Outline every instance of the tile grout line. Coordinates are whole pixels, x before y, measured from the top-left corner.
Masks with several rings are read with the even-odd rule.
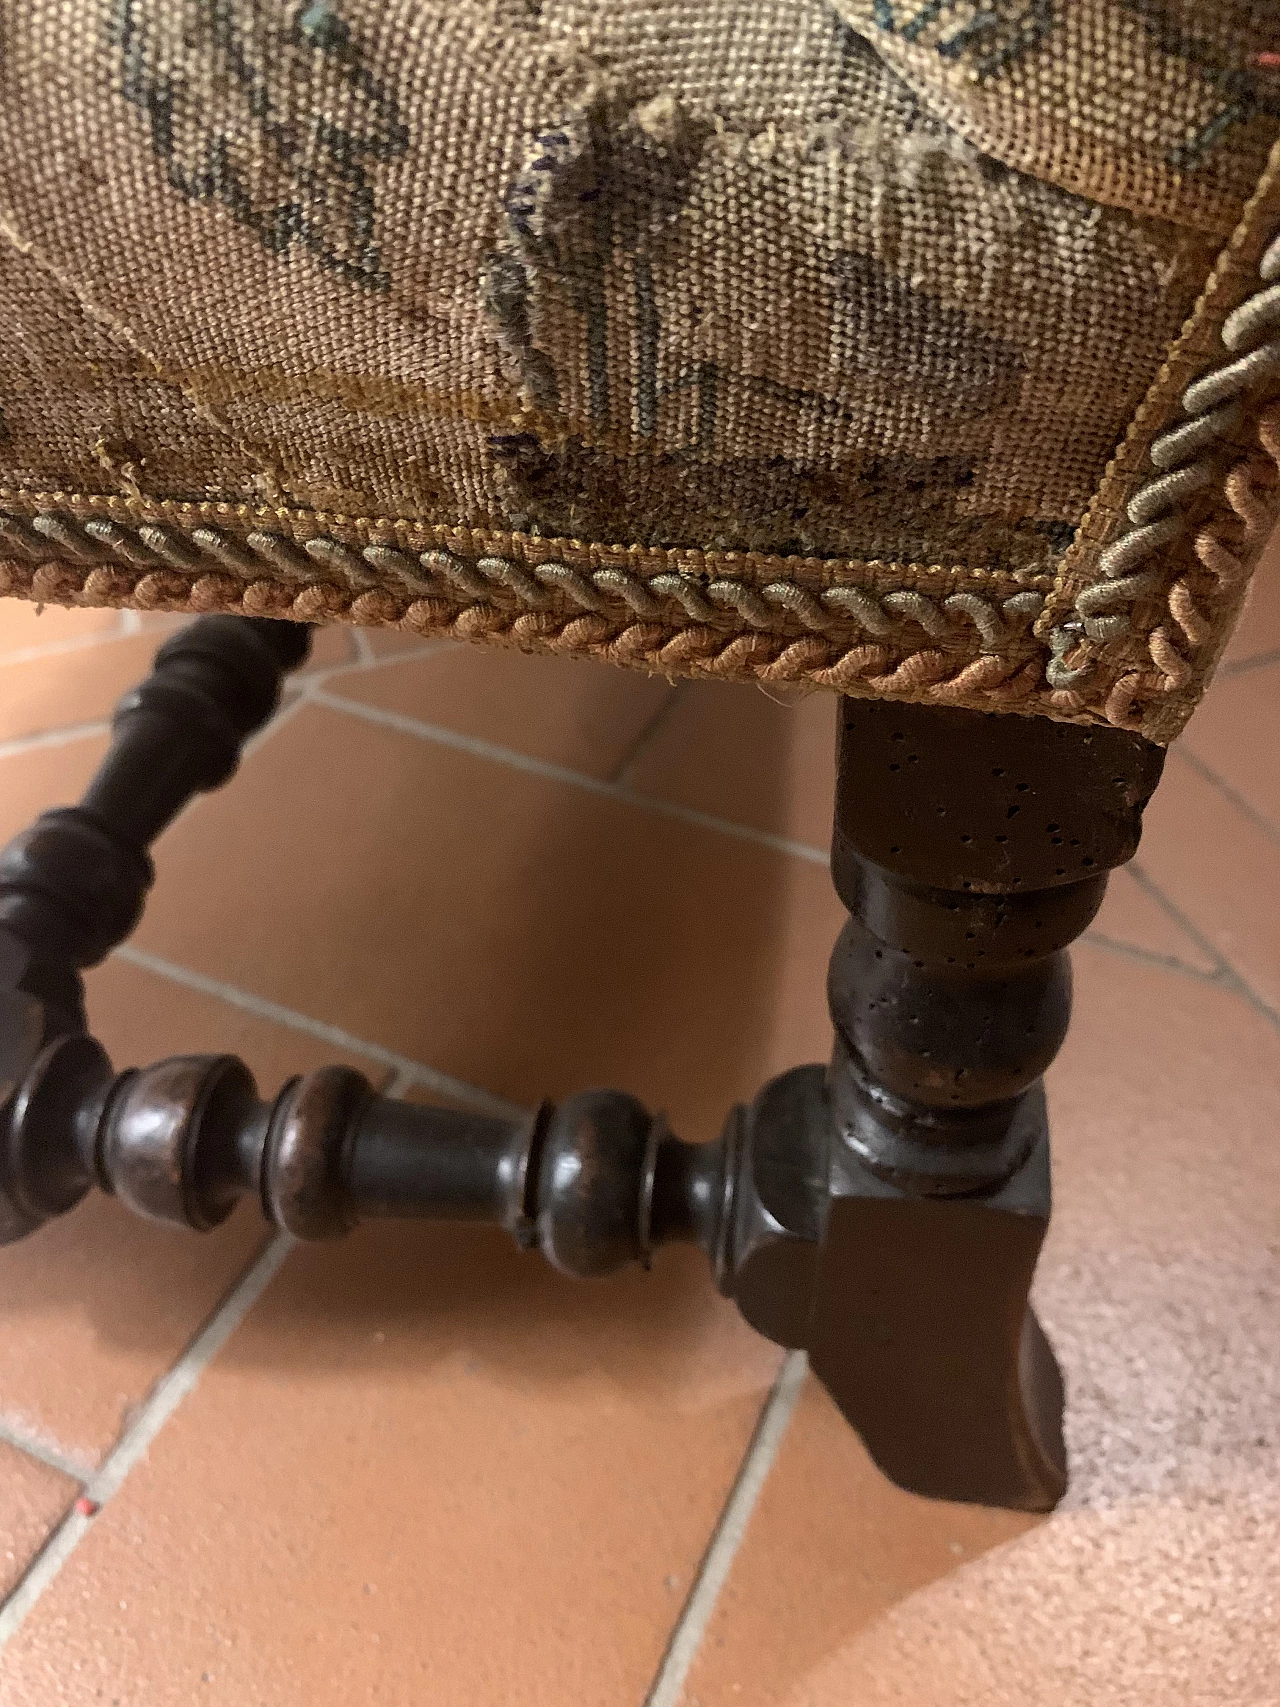
[[[77,636],[70,636],[59,640],[42,642],[0,654],[0,668],[74,654],[116,644],[129,636],[125,631],[115,630]]]
[[[125,943],[113,950],[113,957],[257,1017],[363,1057],[393,1071],[396,1079],[404,1078],[406,1087],[418,1086],[502,1119],[526,1118],[528,1110],[502,1097],[315,1018]]]
[[[1221,679],[1232,679],[1244,674],[1268,667],[1280,662],[1280,649],[1271,649],[1228,663],[1224,663],[1218,668],[1217,676]]]
[[[38,749],[63,746],[82,740],[110,734],[110,723],[104,720],[81,724],[64,726],[0,742],[0,759],[16,756]]]
[[[242,743],[235,770],[230,777],[212,789],[202,789],[191,795],[181,808],[178,817],[183,818],[217,796],[234,783],[235,777],[243,763],[257,753],[269,739],[296,716],[304,701],[304,696],[298,695],[279,704],[266,721]],[[110,725],[103,725],[103,731],[110,733]],[[0,757],[6,756],[0,747]]]
[[[146,953],[126,941],[113,950],[114,955],[143,969],[259,1017],[358,1054],[392,1071],[392,1077],[382,1095],[399,1095],[416,1085],[501,1118],[523,1119],[529,1111],[493,1093],[345,1032],[324,1022],[195,971]],[[253,756],[280,729],[292,720],[309,697],[307,679],[295,677],[302,689],[293,699],[279,706],[265,724],[251,736],[242,749],[242,760]],[[388,662],[371,652],[362,663],[335,666],[320,679],[336,673],[360,673]],[[194,796],[184,811],[222,791],[218,789]],[[442,649],[439,643],[427,643],[409,656]]]
[[[46,1590],[52,1585],[93,1522],[98,1511],[115,1496],[212,1361],[261,1296],[295,1243],[288,1234],[277,1234],[223,1300],[188,1347],[156,1385],[100,1468],[86,1479],[84,1493],[58,1525],[0,1609],[0,1653],[14,1636]]]
[[[676,1706],[796,1404],[806,1368],[803,1352],[789,1354],[768,1397],[644,1707]],[[401,657],[378,658],[367,645],[358,661],[298,680],[300,691],[245,749],[248,755],[308,701],[508,765],[824,865],[828,856],[814,847],[630,791],[620,781],[671,709],[668,700],[608,783],[453,731],[359,705],[324,691],[328,680],[401,661]],[[112,1498],[277,1272],[293,1242],[282,1234],[269,1244],[157,1386],[100,1470],[93,1474],[0,1421],[0,1439],[84,1485],[86,1496],[99,1507]],[[523,1112],[488,1092],[235,987],[126,947],[115,952],[148,970],[284,1026],[326,1040],[395,1070],[383,1094],[401,1095],[415,1084],[506,1114]],[[58,1526],[0,1610],[1,1650],[73,1553],[94,1519],[73,1509]],[[1215,974],[1092,932],[1083,940],[1203,981],[1233,988],[1279,1027],[1280,1019],[1145,873],[1133,867],[1135,877],[1220,968]],[[0,745],[0,757],[109,732],[106,722],[55,730]],[[1276,841],[1280,833],[1195,755],[1182,751],[1192,767]],[[1246,660],[1233,674],[1274,660]],[[80,649],[66,642],[59,650]]]
[[[801,1350],[788,1353],[759,1418],[732,1489],[713,1532],[689,1596],[676,1624],[643,1707],[677,1707],[688,1675],[701,1644],[796,1405],[807,1370],[807,1358]]]
[[[1168,955],[1090,929],[1077,940],[1081,943],[1148,965],[1192,978],[1199,982],[1220,986],[1222,982],[1221,967],[1206,971],[1172,955]]]
[[[92,1468],[83,1462],[78,1462],[71,1453],[56,1443],[51,1444],[22,1429],[0,1414],[0,1442],[45,1465],[79,1484],[84,1484],[92,1474]]]
[[[423,641],[421,645],[396,653],[381,655],[372,650],[348,662],[309,669],[303,668],[290,677],[304,693],[312,687],[323,687],[332,679],[369,673],[391,665],[420,661],[428,657],[458,650],[458,643],[438,639]]]
[[[627,787],[630,776],[639,761],[648,751],[686,696],[683,691],[687,684],[685,680],[674,684],[658,708],[638,733],[606,779],[611,786]]]
[[[392,1079],[382,1094],[400,1096],[415,1085],[466,1102],[479,1096],[481,1111],[514,1118],[524,1111],[479,1087],[451,1078],[424,1064],[395,1056],[326,1024],[219,981],[208,980],[198,987],[204,992],[289,1027],[361,1053],[392,1069]],[[412,661],[437,652],[455,650],[446,643],[428,642],[419,649],[386,658],[373,654],[358,662],[336,665],[308,677],[298,678],[299,691],[244,747],[248,757],[309,701],[341,712],[374,710],[374,721],[382,721],[384,716],[412,725],[408,732],[433,740],[437,734],[455,737],[461,745],[474,739],[377,708],[367,708],[324,692],[324,684],[335,677],[365,674],[392,662]],[[528,768],[547,767],[560,778],[638,806],[692,819],[701,826],[766,842],[825,866],[828,857],[810,844],[790,843],[743,825],[634,793],[615,781],[605,782],[547,761],[529,760]],[[1152,896],[1219,966],[1219,973],[1207,973],[1171,956],[1164,956],[1092,931],[1084,939],[1101,948],[1203,982],[1222,982],[1221,971],[1232,971],[1213,946],[1199,937],[1161,894]],[[680,683],[640,736],[618,774],[625,774],[637,754],[666,721],[684,683]],[[203,975],[158,959],[147,968],[164,977],[202,979]],[[526,760],[527,756],[496,746],[490,755],[498,763]],[[126,947],[124,958],[136,957],[143,952]],[[1235,992],[1251,998],[1248,989]]]
[[[382,1090],[380,1094],[387,1098],[398,1099],[403,1098],[406,1092],[413,1088],[415,1081],[411,1072],[406,1068],[400,1068],[393,1073]]]
[[[1256,808],[1230,783],[1196,754],[1189,746],[1183,744],[1175,750],[1176,756],[1246,817],[1266,838],[1274,843],[1280,843],[1280,828]]]
[[[1146,870],[1135,860],[1127,867],[1137,882],[1216,965],[1217,970],[1213,978],[1206,980],[1240,998],[1280,1032],[1280,1014],[1249,984],[1225,955],[1164,892]]]
[[[1133,858],[1126,868],[1133,879],[1177,927],[1182,930],[1213,963],[1215,968],[1214,977],[1220,984],[1233,970],[1226,958],[1218,948],[1164,892],[1142,863]]]
[[[358,662],[335,666],[309,677],[295,677],[299,690],[245,745],[243,757],[250,757],[308,701],[375,722],[389,722],[403,732],[463,750],[480,749],[478,756],[538,774],[710,830],[754,842],[813,863],[827,864],[827,856],[820,849],[674,803],[636,793],[616,781],[605,781],[443,728],[352,702],[324,691],[324,684],[336,677],[364,674],[394,662],[411,661],[447,648],[428,642],[419,650],[384,658],[372,653]],[[1203,982],[1225,982],[1279,1026],[1280,1020],[1208,941],[1200,936],[1144,874],[1145,884],[1152,896],[1219,966],[1218,973],[1207,973],[1176,959],[1092,931],[1081,940]],[[109,723],[69,726],[0,743],[0,758],[110,733]],[[397,1079],[405,1072],[417,1075],[404,1081],[464,1099],[476,1093],[488,1098],[484,1089],[438,1076],[435,1069],[405,1060],[404,1068],[394,1067]],[[1278,833],[1202,761],[1184,749],[1179,753],[1210,783],[1250,817],[1272,839]],[[644,730],[616,776],[624,775],[636,756],[666,720],[675,699],[675,693]],[[310,1031],[324,1023],[282,1008],[275,1017],[289,1028]],[[352,1038],[347,1046],[387,1065],[377,1054],[378,1047]],[[237,992],[241,1004],[260,1000],[246,992]],[[152,968],[167,977],[183,968]],[[221,986],[222,999],[231,1000],[231,986]],[[97,642],[119,636],[87,637]]]
[[[67,1457],[0,1421],[0,1439],[82,1485],[87,1511],[78,1500],[46,1542],[0,1610],[0,1652],[17,1631],[83,1539],[95,1515],[117,1492],[278,1270],[294,1241],[282,1234],[272,1240],[177,1361],[160,1380],[117,1445],[97,1471],[88,1473]],[[792,1412],[804,1372],[802,1353],[788,1357],[764,1408],[650,1697],[654,1707],[673,1700],[683,1683]],[[123,944],[115,952],[120,958],[246,1011],[345,1048],[394,1069],[383,1094],[399,1097],[416,1084],[508,1116],[524,1112],[504,1099],[321,1022]],[[299,682],[300,692],[244,747],[249,757],[307,701],[327,702],[322,685],[336,675],[363,673],[385,663],[359,634],[357,662]],[[671,813],[711,828],[740,835],[825,863],[825,854],[683,808]],[[99,723],[60,729],[0,745],[0,756],[110,732],[108,723]],[[674,693],[622,763],[621,775],[670,712]],[[562,781],[591,786],[596,781],[554,766]],[[509,763],[522,757],[497,748],[481,755]],[[650,808],[668,805],[637,796],[633,803]],[[629,792],[606,784],[603,789],[624,798]],[[338,701],[332,709],[348,711],[348,702]]]
[[[475,757],[665,817],[768,848],[791,857],[826,866],[829,854],[808,844],[632,790],[512,749],[382,708],[364,705],[318,688],[305,696],[310,703]]]
[[[5,666],[72,654],[115,644],[143,633],[140,612],[122,611],[120,625],[113,630],[44,643],[0,655],[0,671]],[[78,725],[59,726],[0,743],[0,759],[41,747],[67,744],[75,740],[110,733],[110,718]],[[156,650],[165,636],[156,634]]]
[[[266,721],[243,742],[237,767],[254,754],[281,728],[292,720],[300,708],[303,696],[299,695],[288,701],[281,701]],[[189,810],[191,805],[203,798],[215,796],[234,782],[234,774],[215,789],[200,791],[189,800],[183,812]]]
[[[829,857],[825,851],[792,839],[629,789],[615,780],[603,781],[581,772],[433,724],[343,698],[327,690],[327,683],[336,678],[371,672],[390,664],[411,661],[449,648],[428,642],[422,649],[384,658],[372,653],[366,658],[306,675],[291,676],[297,691],[245,745],[241,758],[248,758],[306,703],[314,704],[487,760],[615,800],[620,803],[767,848],[810,863],[827,865]],[[0,743],[0,759],[110,733],[110,722],[105,720],[41,732]],[[620,769],[623,774],[661,724],[680,691],[676,692],[642,733]]]
[[[643,795],[616,781],[605,781],[436,725],[427,724],[405,715],[359,704],[318,688],[304,697],[338,713],[348,713],[416,737],[470,753],[490,761],[566,783],[592,793],[732,837],[754,842],[791,856],[826,866],[830,856],[816,847],[658,798]],[[1202,982],[1214,981],[1217,974],[1204,972],[1172,956],[1163,957],[1132,944],[1091,932],[1084,939],[1113,952],[1131,956]],[[1198,936],[1184,919],[1169,915],[1193,936],[1207,955],[1226,970],[1232,971],[1213,945]],[[359,666],[344,666],[343,674],[357,673]],[[653,724],[643,732],[640,741],[645,745]],[[1169,911],[1169,904],[1159,894],[1155,897]],[[665,721],[666,706],[655,721]]]

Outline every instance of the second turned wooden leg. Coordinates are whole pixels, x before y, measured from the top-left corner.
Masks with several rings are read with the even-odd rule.
[[[809,1340],[812,1365],[890,1476],[917,1492],[1041,1510],[1054,1504],[1065,1488],[1061,1377],[1027,1297],[1050,1209],[1048,1130],[1042,1076],[1065,1037],[1070,1011],[1068,944],[1089,924],[1102,900],[1108,870],[1131,858],[1163,757],[1161,750],[1125,732],[942,709],[846,700],[842,712],[833,874],[851,916],[831,958],[830,1001],[836,1036],[828,1083],[833,1131],[828,1204]]]

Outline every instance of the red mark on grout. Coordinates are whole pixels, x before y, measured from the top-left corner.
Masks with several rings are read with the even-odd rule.
[[[101,1510],[100,1503],[87,1496],[82,1495],[75,1501],[74,1509],[77,1514],[86,1517],[93,1517]]]
[[[1280,68],[1280,51],[1263,50],[1256,53],[1252,56],[1253,62],[1256,66],[1267,68]]]

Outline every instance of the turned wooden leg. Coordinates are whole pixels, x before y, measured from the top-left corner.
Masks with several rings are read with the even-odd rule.
[[[154,875],[148,846],[196,793],[218,787],[236,771],[244,741],[269,719],[279,703],[283,674],[304,662],[311,642],[307,624],[210,615],[178,631],[159,648],[152,673],[120,701],[113,718],[111,746],[79,805],[48,810],[0,851],[0,1244],[20,1236],[72,1205],[94,1177],[92,1165],[82,1181],[59,1153],[59,1121],[85,1089],[83,1068],[98,1046],[63,1053],[62,1075],[44,1076],[41,1097],[29,1108],[23,1099],[24,1079],[31,1086],[41,1049],[84,1032],[86,1024],[80,970],[97,963],[136,926]]]
[[[304,662],[311,642],[307,624],[211,615],[179,630],[159,648],[152,673],[121,700],[113,715],[111,746],[79,805],[48,810],[0,851],[0,928],[25,944],[34,964],[85,968],[98,962],[136,926],[154,875],[147,848],[196,793],[222,786],[238,768],[243,742],[269,719],[279,703],[283,674]]]
[[[718,1143],[687,1144],[625,1092],[593,1090],[510,1123],[384,1098],[350,1068],[323,1068],[264,1098],[236,1058],[186,1056],[118,1074],[84,1026],[78,970],[101,958],[136,922],[152,874],[147,845],[192,793],[227,779],[246,736],[272,712],[283,671],[302,660],[308,636],[297,626],[212,617],[165,643],[152,676],[120,705],[110,751],[80,806],[47,812],[0,854],[0,1244],[24,1236],[98,1186],[144,1215],[207,1231],[247,1194],[273,1223],[300,1238],[338,1237],[363,1217],[414,1216],[496,1222],[572,1276],[598,1277],[676,1240],[701,1244],[720,1288],[762,1334],[810,1353],[811,1365],[885,1471],[906,1489],[1029,1510],[1051,1507],[1065,1487],[1061,1377],[1027,1299],[1050,1208],[1043,1074],[1066,1034],[1070,984],[1065,948],[1095,915],[1109,870],[1132,856],[1163,754],[1136,735],[1021,718],[859,701],[842,704],[833,875],[851,917],[831,958],[830,995],[836,1038],[831,1065],[795,1067],[731,1113]]]
[[[829,1197],[809,1340],[812,1365],[890,1476],[916,1491],[1037,1510],[1052,1505],[1065,1488],[1061,1381],[1052,1353],[1026,1300],[1049,1214],[1048,1133],[1042,1077],[1066,1034],[1070,1005],[1069,945],[1101,905],[1107,874],[1136,851],[1143,808],[1159,778],[1163,751],[1129,733],[1001,715],[850,700],[842,707],[832,874],[851,916],[832,955],[829,990],[836,1038],[828,1082],[833,1128]]]

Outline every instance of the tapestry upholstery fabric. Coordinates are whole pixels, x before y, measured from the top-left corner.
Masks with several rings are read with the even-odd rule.
[[[1280,439],[1271,242],[1280,226],[1280,6],[1269,0],[265,0],[12,0],[0,16],[0,568],[5,592],[50,601],[390,623],[525,648],[583,652],[672,675],[709,674],[1116,723],[1168,741],[1192,709],[1228,636],[1274,507]]]

